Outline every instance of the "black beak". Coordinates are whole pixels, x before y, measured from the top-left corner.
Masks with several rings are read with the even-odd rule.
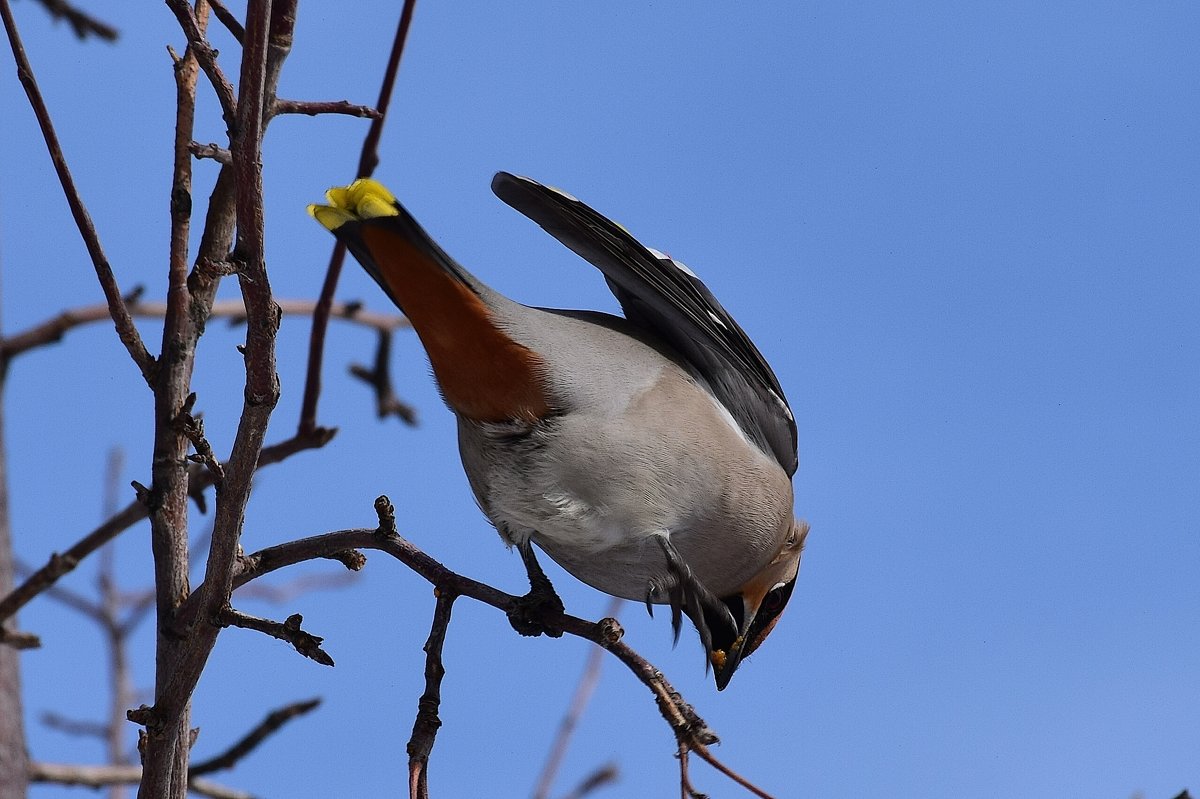
[[[710,619],[709,624],[712,634],[712,649],[707,654],[713,667],[716,686],[720,692],[728,685],[742,658],[742,646],[749,621],[745,616],[745,607],[741,596],[736,595],[721,599],[737,624],[737,629],[730,626],[727,619]]]
[[[721,627],[723,638],[715,633],[712,637],[713,645],[709,657],[714,667],[717,689],[723,690],[744,658],[754,652],[763,642],[774,627],[791,596],[795,582],[794,576],[789,582],[774,586],[757,605],[748,606],[741,594],[721,599],[737,623],[737,631],[728,631],[728,621]]]

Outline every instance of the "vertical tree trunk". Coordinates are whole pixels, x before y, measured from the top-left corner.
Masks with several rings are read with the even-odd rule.
[[[27,792],[27,754],[23,723],[23,714],[19,667],[19,653],[17,649],[0,644],[0,799],[25,799]],[[8,364],[0,356],[0,597],[12,591],[15,580],[15,570],[9,513],[3,412],[3,392]],[[15,618],[9,626],[15,626]]]

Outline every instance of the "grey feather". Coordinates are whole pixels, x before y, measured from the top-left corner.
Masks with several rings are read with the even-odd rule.
[[[761,450],[772,455],[790,477],[797,468],[797,434],[795,421],[777,378],[755,345],[699,278],[671,259],[642,245],[620,226],[569,195],[522,177],[499,171],[492,182],[492,189],[500,199],[540,225],[543,229],[603,272],[629,321],[653,333],[680,352],[745,433]]]

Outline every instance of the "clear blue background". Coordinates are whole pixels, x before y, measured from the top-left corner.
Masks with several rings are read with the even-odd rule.
[[[452,254],[496,287],[529,304],[615,309],[599,275],[488,193],[494,170],[514,170],[567,189],[698,271],[769,357],[795,409],[801,439],[796,511],[813,524],[797,594],[769,644],[717,695],[690,636],[672,651],[668,621],[626,606],[627,640],[661,667],[723,738],[719,757],[779,797],[1165,797],[1200,785],[1200,421],[1200,10],[1195,3],[756,3],[736,8],[688,3],[428,3],[418,9],[377,171]],[[282,644],[239,629],[224,633],[196,696],[197,758],[219,751],[277,704],[320,694],[324,707],[283,731],[222,779],[263,796],[371,796],[400,792],[433,598],[423,581],[377,554],[355,586],[244,609],[280,617],[298,610],[338,663],[331,671],[302,660]],[[343,370],[372,356],[371,333],[334,323],[320,421],[341,428],[332,445],[263,472],[248,515],[245,549],[338,528],[373,525],[372,498],[390,494],[404,534],[453,568],[517,592],[524,574],[476,510],[458,465],[451,416],[440,405],[416,339],[402,335],[394,365],[400,392],[421,411],[419,429],[375,420],[370,395]],[[164,293],[173,83],[166,46],[183,40],[162,4],[90,4],[123,31],[119,44],[78,43],[31,1],[14,8],[70,161],[123,286]],[[115,444],[129,453],[124,482],[149,479],[150,397],[108,325],[96,325],[15,363],[6,400],[15,533],[20,556],[38,564],[100,520],[103,456]],[[585,642],[518,639],[495,610],[461,601],[447,642],[443,721],[430,771],[435,796],[528,795],[588,650]],[[0,57],[0,229],[4,330],[16,332],[71,306],[98,302],[100,293],[6,54]],[[331,243],[303,206],[353,176],[365,121],[329,117],[277,119],[264,149],[269,267],[279,297],[315,297]],[[559,780],[559,794],[604,761],[617,762],[622,781],[597,797],[677,796],[673,740],[643,687],[612,660]],[[20,616],[46,645],[23,656],[32,756],[49,761],[100,760],[101,748],[42,728],[42,710],[97,717],[106,705],[99,635],[44,597]],[[282,96],[373,103],[399,4],[303,2]],[[214,447],[227,453],[241,399],[239,333],[216,323],[201,344],[196,386]],[[288,319],[279,338],[283,395],[268,440],[290,436],[298,411],[309,325]],[[118,555],[127,588],[150,585],[146,526],[122,537]],[[572,612],[597,616],[608,598],[552,572]],[[384,310],[386,299],[353,267],[339,293]],[[224,140],[210,91],[202,85],[200,141]],[[152,684],[150,626],[134,642],[139,686]],[[699,763],[697,785],[718,797],[741,792]],[[236,44],[214,32],[226,69],[236,75]],[[88,563],[65,583],[87,593],[95,572]],[[200,163],[196,201],[202,206],[214,167]],[[156,324],[142,326],[157,351]]]

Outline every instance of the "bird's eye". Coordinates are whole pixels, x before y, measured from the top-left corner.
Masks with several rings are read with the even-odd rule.
[[[764,599],[762,606],[762,610],[769,612],[776,612],[783,606],[783,591],[776,589],[769,592]]]

